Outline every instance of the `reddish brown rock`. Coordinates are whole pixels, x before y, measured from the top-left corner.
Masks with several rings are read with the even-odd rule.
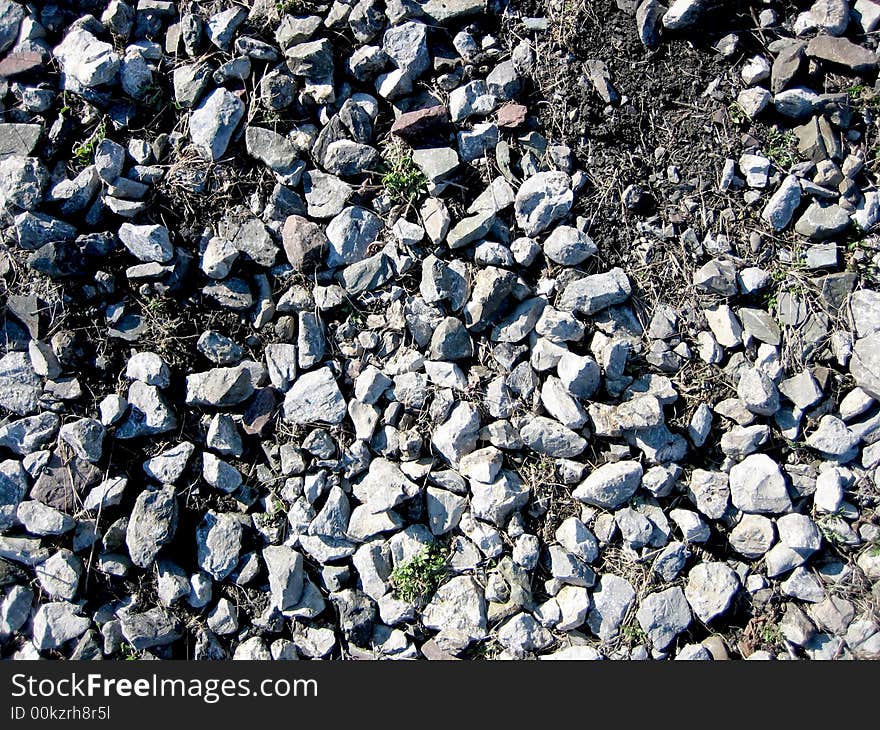
[[[527,115],[527,107],[523,105],[510,102],[504,105],[498,110],[497,119],[497,124],[499,127],[512,128],[520,126],[525,122]]]
[[[283,246],[289,262],[295,270],[302,271],[307,267],[319,262],[328,242],[326,237],[320,226],[299,215],[291,215],[286,220],[282,232]]]
[[[448,115],[447,108],[443,105],[435,106],[404,113],[397,118],[391,129],[391,133],[407,141],[416,141],[423,137],[429,132],[448,122]]]
[[[7,78],[26,73],[40,68],[44,65],[40,53],[23,51],[10,53],[0,63],[0,77]]]

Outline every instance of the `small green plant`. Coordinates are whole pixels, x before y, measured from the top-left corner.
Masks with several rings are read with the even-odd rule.
[[[392,199],[400,203],[410,204],[416,201],[427,190],[427,179],[413,159],[411,150],[401,141],[395,140],[386,146],[383,157],[384,165],[384,172],[381,183]]]
[[[774,126],[769,128],[765,136],[765,152],[774,164],[783,171],[787,171],[800,160],[797,151],[798,138],[793,130],[783,131]]]
[[[78,164],[85,166],[90,164],[93,160],[95,150],[100,142],[104,140],[106,136],[107,130],[106,122],[103,118],[96,128],[88,138],[80,144],[73,148],[72,153]]]
[[[134,661],[138,660],[138,653],[134,646],[127,642],[123,642],[121,649],[122,656],[125,661]]]
[[[309,3],[302,0],[279,0],[274,4],[279,14],[291,14],[295,15],[309,11]]]
[[[433,543],[424,548],[410,559],[395,567],[390,577],[390,581],[396,596],[403,601],[414,602],[433,593],[439,586],[446,572],[446,558],[440,546]]]
[[[736,102],[732,102],[728,107],[728,114],[731,121],[734,125],[741,126],[747,124],[749,120],[748,116],[742,107]]]
[[[846,91],[853,105],[862,110],[869,109],[873,111],[880,110],[880,96],[871,87],[861,84],[856,84],[847,88]]]
[[[778,624],[772,621],[766,621],[761,625],[760,632],[760,637],[764,644],[771,646],[781,645],[783,642],[783,637]]]
[[[628,644],[633,645],[643,643],[647,640],[647,633],[636,623],[630,623],[620,627],[620,635]]]

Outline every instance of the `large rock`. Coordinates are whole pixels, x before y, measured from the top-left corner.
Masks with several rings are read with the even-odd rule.
[[[219,88],[212,92],[190,115],[189,126],[190,136],[194,144],[208,159],[217,160],[224,155],[238,125],[244,116],[245,106],[239,98],[224,88]]]
[[[248,399],[252,395],[254,388],[251,370],[243,364],[235,367],[221,368],[216,368],[203,372],[194,373],[186,377],[186,404],[195,405],[217,407],[224,407],[237,405]]]
[[[133,563],[142,568],[149,568],[161,548],[172,540],[176,531],[178,520],[178,508],[175,490],[171,485],[158,490],[144,490],[137,498],[130,514],[128,528],[126,532],[126,544]]]
[[[649,594],[642,600],[636,615],[639,625],[646,634],[655,648],[663,650],[673,641],[678,634],[687,629],[692,619],[691,611],[684,593],[680,587],[672,587],[667,589]]]
[[[538,453],[554,458],[572,458],[578,456],[586,447],[587,441],[574,431],[549,418],[538,416],[529,419],[520,429],[520,436],[527,447]]]
[[[577,488],[572,494],[575,498],[587,504],[607,509],[613,509],[624,503],[636,492],[640,485],[643,473],[642,465],[634,461],[621,461],[603,465],[592,472]]]
[[[228,513],[218,513],[210,509],[199,525],[196,532],[198,566],[216,580],[222,581],[233,571],[238,563],[242,544],[243,529],[241,522],[235,515]]]
[[[438,631],[458,633],[469,641],[482,640],[487,634],[487,618],[485,597],[483,590],[471,576],[456,576],[440,587],[436,592],[422,614],[422,621],[425,626]]]
[[[875,54],[868,49],[845,38],[822,34],[815,37],[807,44],[806,51],[807,56],[843,67],[856,74],[863,74],[868,73],[877,67],[878,62]]]
[[[587,315],[591,315],[616,304],[622,303],[628,299],[632,291],[628,276],[621,268],[614,268],[607,272],[584,277],[571,282],[566,286],[558,300],[557,307],[562,310]]]
[[[0,160],[0,206],[13,207],[28,211],[37,207],[43,199],[43,194],[49,182],[49,173],[45,166],[38,158],[19,155],[10,155]]]
[[[370,245],[376,241],[383,228],[382,220],[373,213],[365,208],[351,206],[346,208],[329,222],[326,231],[326,236],[329,242],[329,250],[327,263],[330,267],[358,262],[366,257]]]
[[[480,415],[478,409],[470,403],[461,402],[454,407],[445,421],[434,432],[432,438],[432,444],[435,450],[443,456],[453,466],[457,465],[461,458],[475,449],[480,425]]]
[[[607,641],[616,637],[620,627],[635,599],[636,595],[634,588],[628,580],[613,574],[608,573],[602,576],[592,594],[593,608],[587,616],[587,624],[592,632],[602,640]]]
[[[345,418],[347,411],[346,402],[330,369],[324,368],[304,374],[297,379],[286,394],[283,408],[284,418],[289,422],[302,425],[313,423],[339,424]]]
[[[875,399],[880,399],[880,333],[876,333],[870,336],[858,340],[855,344],[849,365],[851,374],[859,387]]]
[[[752,454],[731,469],[729,477],[730,496],[734,506],[746,513],[763,513],[774,514],[784,512],[792,505],[787,491],[785,479],[778,464],[770,457],[765,454]]]
[[[43,603],[37,610],[33,617],[32,637],[35,647],[40,650],[58,649],[67,642],[80,636],[90,627],[91,621],[88,617],[79,615],[81,608],[68,602]]]
[[[288,546],[281,545],[264,548],[262,554],[268,571],[272,605],[279,610],[283,611],[295,607],[302,597],[304,576],[302,555]]]
[[[684,591],[688,602],[695,615],[705,624],[725,612],[739,589],[739,580],[736,573],[724,563],[704,561],[690,570]]]
[[[536,173],[523,183],[516,195],[515,202],[515,212],[517,224],[527,236],[533,236],[546,230],[555,222],[565,217],[570,210],[573,202],[573,193],[571,189],[571,179],[566,173],[558,171]]]
[[[91,87],[109,83],[113,80],[120,66],[120,57],[114,50],[112,45],[100,40],[83,27],[75,27],[68,32],[61,43],[54,49],[53,54],[58,60],[64,73],[86,87]]]

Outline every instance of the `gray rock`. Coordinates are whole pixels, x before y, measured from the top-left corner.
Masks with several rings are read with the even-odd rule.
[[[43,163],[38,158],[16,155],[9,155],[0,161],[0,206],[14,206],[23,210],[31,210],[37,207],[42,200],[44,191],[49,182],[49,174]]]
[[[4,0],[0,5],[0,52],[4,52],[14,44],[19,35],[21,24],[25,16],[25,10],[19,3],[8,0]]]
[[[329,368],[325,367],[318,370],[306,373],[299,377],[286,394],[283,409],[284,418],[289,422],[297,424],[320,423],[339,424],[345,418],[347,407],[345,399],[340,391],[332,372]]]
[[[183,442],[145,461],[143,465],[144,472],[150,477],[163,484],[172,484],[178,480],[183,473],[195,449],[191,442]]]
[[[25,211],[15,217],[15,229],[19,247],[28,250],[36,250],[48,243],[73,240],[77,233],[75,227],[60,220],[44,214]]]
[[[326,233],[330,248],[327,262],[330,267],[354,263],[366,257],[369,246],[376,241],[383,227],[381,219],[373,213],[364,208],[351,206],[346,208],[334,218],[327,226]]]
[[[137,352],[130,357],[126,365],[126,378],[133,380],[137,380],[162,389],[169,387],[171,380],[170,370],[167,364],[158,354],[151,352]]]
[[[629,581],[616,575],[608,573],[601,576],[592,594],[593,607],[587,616],[586,622],[591,631],[603,641],[610,641],[618,635],[620,626],[626,617],[636,597],[636,592]]]
[[[282,545],[265,547],[262,552],[269,576],[272,605],[279,610],[284,611],[295,607],[302,597],[304,576],[302,555],[289,547]]]
[[[614,509],[628,500],[637,490],[640,485],[643,472],[642,466],[638,462],[632,461],[621,461],[603,465],[594,470],[573,492],[573,497],[587,504],[607,509]]]
[[[127,417],[118,425],[114,435],[118,439],[131,439],[163,433],[177,428],[177,420],[173,412],[157,387],[148,385],[140,381],[133,381],[129,388],[128,395],[129,412]]]
[[[654,647],[660,650],[664,649],[674,640],[677,635],[687,629],[692,619],[691,611],[684,593],[680,587],[674,587],[649,594],[641,601],[636,616],[639,625],[646,634]]]
[[[126,532],[125,540],[132,562],[140,568],[149,568],[161,548],[172,540],[177,529],[178,517],[178,507],[174,487],[167,486],[157,490],[145,490],[139,494],[131,511]]]
[[[425,626],[438,631],[459,633],[468,642],[482,640],[487,634],[487,618],[485,597],[482,589],[471,576],[457,576],[452,578],[438,589],[423,611],[422,620]]]
[[[526,338],[534,328],[546,305],[546,300],[538,297],[525,300],[495,326],[492,331],[491,339],[496,342],[505,342],[514,343],[519,342]]]
[[[280,181],[288,185],[297,185],[306,163],[299,159],[299,150],[289,139],[269,129],[249,126],[245,131],[245,144],[249,155],[259,160],[277,175]]]
[[[473,451],[475,447],[480,426],[480,418],[479,411],[472,404],[465,402],[460,402],[452,409],[444,422],[434,430],[431,441],[434,449],[444,457],[453,466],[457,465],[461,457]]]
[[[51,557],[36,567],[36,576],[42,590],[51,598],[73,601],[77,594],[83,569],[82,561],[70,551],[62,548],[54,553]]]
[[[662,18],[662,23],[664,27],[670,30],[682,30],[690,28],[698,23],[705,11],[707,5],[705,0],[674,0]]]
[[[228,513],[218,513],[210,509],[200,523],[196,531],[197,557],[199,567],[217,581],[222,581],[232,573],[238,563],[242,544],[243,529],[240,521],[235,515]]]
[[[138,259],[145,262],[155,262],[164,263],[170,261],[174,254],[174,248],[170,241],[168,230],[163,225],[135,225],[128,223],[123,223],[119,230],[119,238],[128,250]]]
[[[27,493],[29,488],[28,476],[20,462],[10,459],[0,462],[0,531],[5,531],[14,525],[19,504]]]
[[[231,365],[240,362],[244,354],[242,348],[235,342],[216,330],[207,330],[200,335],[196,344],[197,350],[216,365]]]
[[[876,333],[867,337],[860,339],[855,343],[849,365],[850,372],[859,387],[875,399],[880,399],[880,333]]]
[[[120,68],[120,59],[111,44],[103,42],[83,27],[73,27],[65,36],[61,43],[53,49],[53,54],[60,64],[65,74],[84,86],[91,87],[107,84],[113,80]]]
[[[203,455],[203,460],[202,477],[209,485],[223,492],[228,494],[233,492],[240,487],[243,481],[242,475],[236,468],[220,459],[211,453],[205,452]]]
[[[752,454],[731,469],[729,479],[731,500],[738,509],[750,513],[767,513],[772,514],[784,512],[790,508],[791,502],[786,487],[785,479],[777,463],[766,454]]]
[[[202,97],[211,82],[212,68],[206,63],[198,62],[177,66],[172,73],[172,82],[176,101],[181,107],[188,108],[195,106]]]
[[[740,376],[737,389],[737,394],[748,410],[756,414],[766,416],[773,416],[779,409],[779,395],[775,384],[761,369],[755,367],[743,369]]]
[[[524,506],[528,500],[530,493],[530,488],[524,484],[515,472],[507,471],[502,471],[495,480],[488,484],[471,479],[471,511],[476,518],[500,527],[504,525],[512,512]]]
[[[529,419],[519,430],[520,436],[527,447],[536,452],[555,458],[573,458],[582,453],[586,446],[586,440],[570,429],[563,426],[555,420],[540,416]]]
[[[860,440],[857,434],[853,433],[842,420],[832,415],[826,414],[821,418],[817,429],[811,433],[806,440],[806,444],[829,458],[842,457],[848,455],[858,444]]]
[[[545,381],[541,389],[541,403],[550,415],[567,428],[576,430],[584,426],[588,419],[587,414],[578,401],[570,395],[562,381],[550,375]]]
[[[796,177],[789,175],[784,179],[782,184],[776,192],[769,199],[762,212],[762,218],[776,230],[781,231],[787,228],[796,211],[800,204],[801,198],[801,185]]]
[[[822,241],[834,237],[846,230],[850,224],[849,213],[839,205],[833,204],[824,204],[818,201],[813,201],[795,224],[795,231],[799,234],[815,241]]]
[[[205,25],[205,34],[214,45],[221,50],[227,50],[238,28],[246,20],[248,13],[244,7],[234,6],[223,11],[215,13],[210,17]]]
[[[252,395],[254,388],[251,370],[243,364],[235,367],[221,368],[215,368],[208,371],[194,373],[186,377],[186,404],[195,405],[217,407],[224,407],[237,405],[245,401]]]
[[[534,236],[546,230],[555,222],[565,217],[570,210],[573,202],[573,193],[571,189],[571,179],[566,173],[559,171],[535,173],[523,183],[516,195],[515,204],[515,212],[517,224],[527,236]]]
[[[584,277],[568,284],[563,291],[557,302],[557,307],[562,310],[587,315],[592,315],[609,307],[626,301],[631,293],[631,287],[628,276],[622,269],[614,268],[607,272]]]
[[[0,159],[11,155],[24,156],[29,156],[36,147],[42,133],[42,126],[38,124],[8,123],[1,123],[0,128]]]
[[[379,157],[377,150],[368,145],[345,139],[341,139],[330,143],[325,150],[322,160],[322,165],[328,173],[345,177],[360,175],[372,169],[375,165]]]
[[[592,563],[599,556],[599,547],[595,535],[589,530],[585,524],[575,517],[569,517],[560,524],[555,533],[555,538],[567,551],[586,563]]]
[[[190,136],[193,142],[208,159],[217,160],[224,155],[235,131],[245,112],[244,104],[233,94],[225,89],[221,88],[213,91],[190,115],[189,124]]]
[[[95,464],[100,461],[104,450],[104,426],[93,418],[82,418],[62,425],[59,435],[64,442],[73,449],[74,453],[80,458]]]
[[[69,641],[82,635],[91,626],[91,620],[87,617],[79,615],[80,607],[67,602],[53,602],[40,605],[33,616],[32,639],[34,644],[38,650],[50,650],[59,648]]]
[[[753,514],[745,514],[730,533],[729,538],[730,545],[739,553],[747,558],[756,559],[766,554],[775,541],[775,529],[771,520],[761,515]]]
[[[126,641],[139,651],[151,648],[170,644],[181,638],[183,634],[180,622],[172,613],[161,607],[155,607],[143,612],[126,612],[120,619],[122,633]]]
[[[431,356],[436,359],[457,361],[471,358],[473,354],[473,344],[469,334],[462,321],[454,317],[446,317],[435,329],[431,339]]]
[[[660,38],[659,32],[661,24],[661,20],[666,10],[665,6],[661,5],[657,0],[643,0],[638,5],[636,12],[636,22],[639,38],[643,45],[649,48],[653,48],[659,44]]]
[[[303,189],[309,216],[315,218],[331,218],[341,213],[353,192],[352,186],[335,176],[316,170],[311,170],[303,174]]]
[[[545,240],[543,244],[543,249],[545,256],[555,263],[565,266],[576,266],[597,253],[597,246],[589,236],[570,226],[557,226]]]
[[[392,59],[399,69],[405,72],[413,81],[428,70],[431,61],[427,44],[427,27],[424,23],[411,21],[390,28],[384,33],[382,48],[385,54]]]
[[[457,527],[462,515],[468,506],[466,498],[444,489],[429,487],[426,491],[425,501],[428,515],[428,523],[432,533],[439,536],[449,532]]]
[[[0,602],[0,636],[5,637],[11,636],[21,628],[29,617],[34,596],[33,592],[28,588],[22,585],[13,585],[5,594]]]
[[[871,336],[880,331],[880,293],[869,289],[862,289],[853,293],[850,298],[850,308],[857,337],[862,338]]]
[[[695,615],[703,622],[707,623],[725,612],[739,589],[739,580],[736,573],[724,563],[704,561],[690,570],[684,592],[688,602]]]
[[[495,96],[490,93],[486,82],[482,80],[475,80],[456,88],[450,93],[448,106],[451,122],[461,122],[474,115],[485,116],[493,111],[497,103]]]
[[[806,56],[833,64],[842,66],[855,73],[867,73],[875,69],[877,65],[877,60],[875,56],[870,50],[847,39],[823,34],[811,39],[806,48]]]

